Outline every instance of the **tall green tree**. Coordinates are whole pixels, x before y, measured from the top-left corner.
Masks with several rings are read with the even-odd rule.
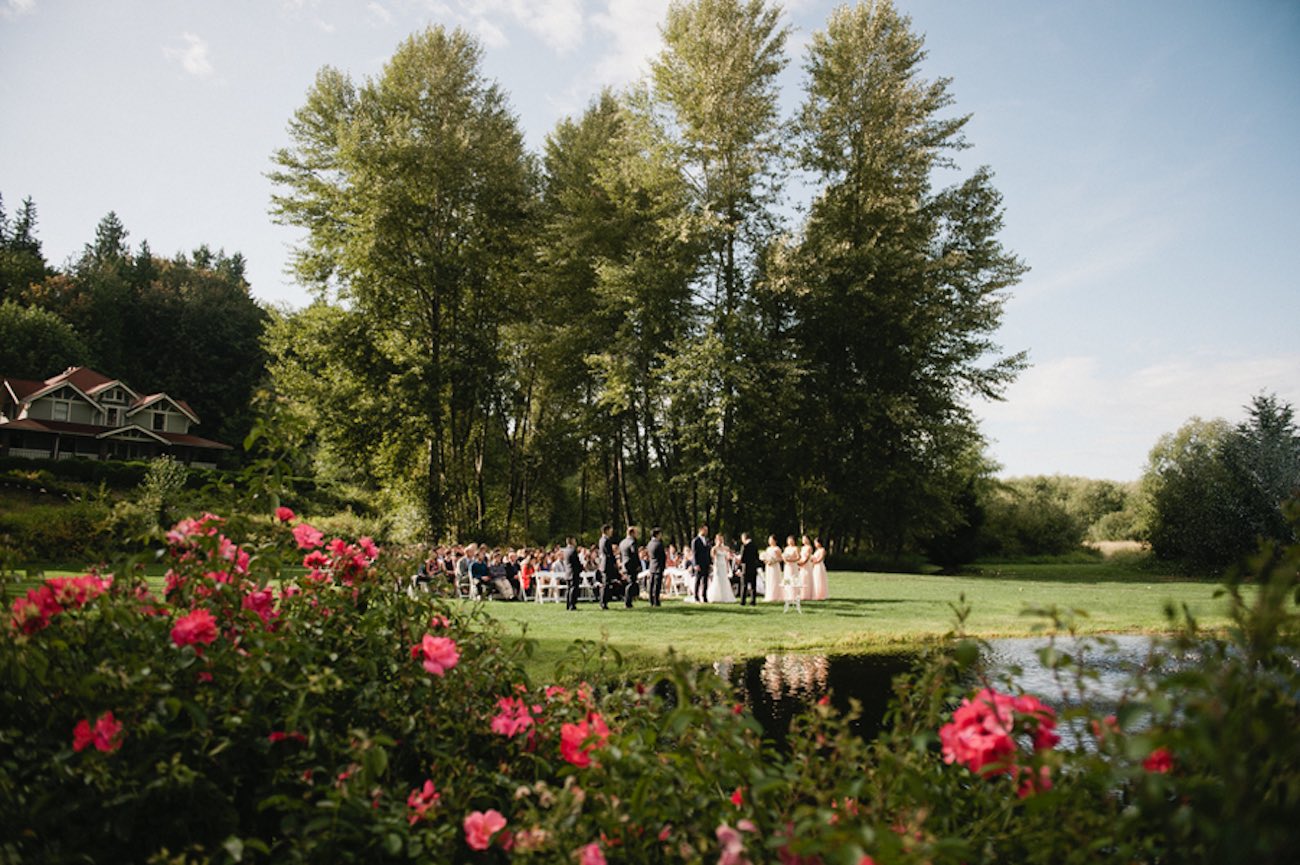
[[[29,197],[22,202],[21,208],[10,220],[0,199],[0,301],[17,298],[20,292],[32,284],[41,282],[50,272],[36,234],[37,214],[33,200]]]
[[[923,40],[888,0],[874,0],[834,10],[825,30],[814,34],[808,53],[806,97],[799,115],[802,166],[822,184],[804,227],[791,282],[797,339],[805,367],[803,420],[810,477],[809,520],[837,539],[853,543],[859,536],[879,550],[897,553],[919,537],[941,531],[959,517],[954,507],[968,480],[961,470],[981,442],[967,403],[971,398],[997,398],[1024,364],[1024,354],[1001,356],[991,337],[1000,321],[1006,290],[1018,282],[1026,267],[996,239],[1002,227],[1001,200],[985,167],[953,186],[934,189],[937,172],[956,168],[952,155],[966,146],[962,132],[968,117],[952,114],[948,80],[922,78]]]
[[[84,341],[76,331],[56,314],[36,307],[25,307],[13,301],[0,301],[0,375],[40,381],[58,373],[71,366],[87,364],[92,357]]]
[[[652,100],[647,108],[660,119],[673,158],[690,194],[691,228],[699,238],[702,253],[696,290],[697,312],[683,336],[698,340],[692,362],[678,365],[677,396],[698,401],[681,415],[681,451],[697,455],[692,484],[704,484],[704,490],[691,489],[692,521],[710,517],[724,525],[734,518],[738,502],[734,478],[754,469],[742,461],[735,430],[738,415],[751,407],[740,403],[747,363],[761,346],[749,324],[754,313],[753,296],[763,254],[779,225],[777,202],[783,174],[784,128],[780,118],[777,78],[788,62],[784,51],[789,29],[782,25],[780,7],[760,0],[695,0],[670,4],[663,30],[665,49],[651,64]]]
[[[308,230],[295,262],[300,278],[365,316],[375,344],[392,369],[384,412],[395,433],[392,482],[420,489],[432,537],[483,525],[487,498],[485,470],[499,368],[501,327],[517,312],[525,247],[523,236],[535,186],[535,172],[502,91],[482,76],[480,46],[464,32],[432,28],[405,40],[377,77],[358,86],[338,70],[324,68],[288,127],[292,145],[275,153],[273,213],[279,221]]]

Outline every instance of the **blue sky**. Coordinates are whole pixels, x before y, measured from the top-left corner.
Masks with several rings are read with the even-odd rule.
[[[927,75],[951,77],[957,110],[973,114],[961,166],[991,165],[1006,205],[1005,244],[1033,268],[1009,300],[999,340],[1009,350],[1028,349],[1033,365],[998,403],[976,407],[1005,475],[1058,472],[1124,480],[1139,477],[1152,444],[1192,416],[1239,418],[1250,395],[1267,389],[1300,406],[1300,158],[1300,5],[1289,0],[1077,2],[1065,0],[897,0],[928,44]],[[295,232],[270,223],[270,154],[287,143],[285,127],[321,65],[334,65],[359,79],[376,73],[401,39],[427,24],[463,26],[483,40],[485,71],[506,89],[534,150],[560,117],[579,112],[603,83],[619,87],[636,79],[657,49],[665,0],[109,0],[0,0],[0,191],[10,212],[29,194],[37,202],[44,253],[57,265],[78,252],[106,211],[116,210],[136,243],[146,238],[156,253],[169,254],[204,244],[244,253],[255,296],[301,306],[307,295],[282,272]],[[784,4],[793,33],[784,90],[788,109],[798,103],[803,47],[836,3],[798,0]]]

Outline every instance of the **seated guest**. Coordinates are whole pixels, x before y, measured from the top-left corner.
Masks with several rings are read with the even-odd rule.
[[[476,593],[481,600],[487,598],[493,589],[493,585],[486,556],[485,550],[480,549],[471,561],[470,566],[471,581]]]

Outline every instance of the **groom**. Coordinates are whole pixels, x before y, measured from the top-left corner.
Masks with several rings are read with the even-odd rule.
[[[739,559],[741,567],[741,588],[740,605],[745,605],[747,592],[751,597],[751,607],[757,604],[757,573],[760,561],[755,543],[748,532],[741,532],[742,544]]]
[[[706,602],[707,590],[712,564],[710,553],[710,545],[708,539],[708,525],[701,525],[698,534],[692,543],[692,559],[695,572],[694,595],[696,602]]]

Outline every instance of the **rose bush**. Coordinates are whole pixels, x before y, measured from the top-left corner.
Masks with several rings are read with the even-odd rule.
[[[1091,680],[1085,663],[1052,646],[1043,653],[1071,697],[1056,707],[981,675],[975,642],[964,639],[929,652],[913,674],[899,678],[888,730],[864,742],[827,700],[795,721],[786,752],[765,744],[758,724],[713,677],[678,661],[660,682],[584,681],[595,669],[591,644],[577,646],[567,681],[533,683],[522,672],[528,641],[504,636],[479,605],[407,597],[372,542],[328,539],[285,509],[256,546],[240,543],[215,515],[181,522],[168,535],[161,593],[130,569],[41,584],[9,600],[0,654],[0,862],[675,862],[694,863],[1287,862],[1296,848],[1300,748],[1292,735],[1300,714],[1295,550],[1273,550],[1255,564],[1256,587],[1228,586],[1236,626],[1226,635],[1202,635],[1184,615],[1179,637],[1158,644],[1109,718],[1085,708]]]

